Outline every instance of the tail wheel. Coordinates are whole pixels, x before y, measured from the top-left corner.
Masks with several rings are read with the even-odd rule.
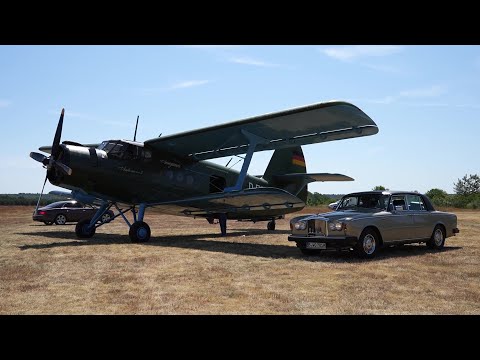
[[[89,227],[91,219],[85,219],[80,221],[76,224],[75,231],[75,232],[78,238],[90,238],[94,235],[96,230],[95,226],[94,226]]]
[[[376,253],[380,244],[379,240],[379,236],[375,230],[371,229],[367,229],[363,231],[358,240],[355,249],[357,255],[362,258],[371,258],[375,257]]]
[[[133,223],[129,231],[129,236],[131,240],[133,243],[137,243],[148,242],[150,238],[151,234],[151,231],[149,225],[142,221],[138,221],[134,223]]]
[[[63,214],[58,214],[55,218],[54,223],[55,221],[55,224],[59,225],[63,225],[65,224],[67,220],[65,215]]]
[[[426,244],[428,248],[435,249],[441,249],[444,247],[445,239],[445,233],[443,227],[439,225],[437,225],[434,229],[434,230],[430,239]]]
[[[267,230],[271,231],[275,230],[275,227],[276,225],[274,220],[270,221],[269,221],[267,225]]]

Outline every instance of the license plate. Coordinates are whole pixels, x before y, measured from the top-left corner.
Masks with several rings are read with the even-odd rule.
[[[311,242],[307,242],[306,244],[306,248],[309,249],[326,249],[326,243]]]

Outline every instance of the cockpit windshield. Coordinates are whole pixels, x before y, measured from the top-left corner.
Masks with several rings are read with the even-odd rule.
[[[386,210],[388,203],[389,195],[377,194],[358,194],[354,195],[349,195],[342,197],[341,201],[336,210],[340,210],[361,209],[375,209]]]
[[[140,146],[123,141],[103,141],[97,148],[97,149],[105,151],[110,159],[135,160],[151,160],[151,153],[149,150],[145,150],[142,146]]]

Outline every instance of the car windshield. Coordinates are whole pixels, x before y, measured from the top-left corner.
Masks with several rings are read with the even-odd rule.
[[[354,195],[347,195],[342,198],[337,210],[362,209],[379,209],[384,210],[387,208],[389,195],[380,194],[358,194]]]

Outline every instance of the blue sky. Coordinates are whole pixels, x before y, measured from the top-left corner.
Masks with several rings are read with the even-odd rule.
[[[0,46],[0,119],[2,127],[3,161],[0,179],[0,193],[39,192],[45,175],[40,164],[29,158],[29,153],[44,145],[51,145],[61,108],[66,108],[62,139],[85,143],[93,143],[112,138],[132,139],[137,115],[141,117],[136,140],[143,141],[161,134],[166,135],[327,100],[345,100],[357,105],[377,123],[380,132],[373,136],[303,146],[308,172],[342,173],[355,178],[354,182],[329,182],[310,184],[308,190],[323,193],[343,193],[368,190],[379,184],[391,189],[427,191],[434,187],[453,192],[453,183],[466,174],[480,174],[480,115],[480,46],[404,46],[394,45],[372,46],[183,46]],[[256,175],[264,172],[272,152],[255,153],[249,172]],[[45,191],[60,189],[48,184]],[[229,158],[214,161],[225,165]],[[234,167],[240,169],[241,162]]]

